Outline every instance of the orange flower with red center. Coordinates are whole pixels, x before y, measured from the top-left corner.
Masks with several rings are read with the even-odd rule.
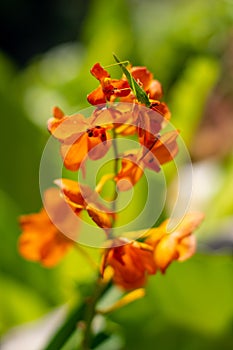
[[[91,68],[91,73],[96,79],[100,81],[100,86],[89,94],[87,97],[88,102],[93,105],[96,105],[105,103],[108,101],[110,101],[115,98],[120,97],[127,96],[131,91],[130,87],[127,81],[122,79],[112,79],[110,78],[110,74],[98,63],[97,63]]]
[[[147,275],[155,274],[156,268],[153,257],[153,253],[152,248],[148,245],[135,241],[125,244],[126,242],[122,240],[123,245],[116,247],[111,248],[106,251],[103,257],[101,268],[102,275],[107,266],[111,266],[114,272],[113,279],[114,283],[127,290],[138,288],[144,286],[147,280]]]
[[[176,139],[178,135],[178,131],[172,131],[164,134],[159,138],[150,134],[151,139],[148,139],[145,143],[145,147],[139,151],[135,151],[130,154],[124,155],[121,168],[117,175],[115,176],[115,180],[118,184],[118,188],[122,191],[126,191],[137,183],[143,174],[143,170],[147,168],[157,172],[160,170],[160,166],[174,159],[174,158],[178,152],[178,147]],[[125,181],[119,181],[121,180],[127,180]]]
[[[86,156],[94,160],[102,158],[107,152],[111,146],[110,137],[107,131],[112,128],[112,116],[109,110],[102,110],[94,112],[91,117],[87,118],[80,114],[76,114],[72,116],[65,116],[63,112],[57,107],[55,107],[53,112],[54,116],[48,120],[48,129],[53,136],[61,142],[61,154],[63,158],[65,167],[70,170],[75,171],[79,169],[82,162]]]
[[[195,252],[196,248],[196,238],[192,233],[200,224],[204,217],[203,213],[194,212],[187,214],[176,228],[169,232],[168,229],[169,220],[164,221],[158,228],[152,228],[148,233],[148,237],[144,242],[152,246],[154,253],[153,253],[156,266],[159,269],[164,273],[173,260],[182,261],[189,259]]]
[[[23,231],[19,239],[19,251],[24,258],[33,261],[37,261],[47,267],[51,267],[57,264],[64,256],[73,245],[74,243],[71,239],[67,238],[54,223],[56,223],[66,231],[72,232],[74,239],[79,227],[79,223],[69,210],[66,203],[64,201],[60,196],[60,191],[55,188],[49,188],[44,194],[45,206],[49,211],[49,215],[44,208],[38,213],[21,216],[19,220],[22,231]]]

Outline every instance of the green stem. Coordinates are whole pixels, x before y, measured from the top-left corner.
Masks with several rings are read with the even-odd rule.
[[[113,129],[113,137],[112,141],[114,156],[114,166],[113,171],[114,175],[117,175],[118,171],[118,160],[119,156],[118,154],[117,139],[117,135],[114,128]],[[112,212],[115,213],[116,211],[116,192],[115,194],[112,203]],[[114,220],[113,222],[113,228],[114,226]]]
[[[114,158],[115,159],[114,163],[114,167],[113,171],[115,175],[117,174],[118,170],[118,159],[119,155],[118,154],[117,139],[117,132],[116,134],[115,129],[113,129],[113,138],[112,142],[113,146]]]
[[[93,296],[88,299],[87,301],[85,315],[84,322],[85,320],[85,326],[83,342],[82,344],[83,350],[90,350],[90,347],[93,341],[93,335],[92,330],[91,328],[93,319],[96,313],[96,305],[97,303],[100,299],[111,286],[111,283],[102,283],[98,278],[96,285]]]

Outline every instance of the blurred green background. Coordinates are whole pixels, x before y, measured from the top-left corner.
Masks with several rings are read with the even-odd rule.
[[[144,349],[185,350],[232,349],[233,337],[233,118],[233,0],[195,0],[191,2],[183,0],[143,1],[135,0],[43,1],[10,0],[1,2],[0,102],[1,119],[0,226],[0,334],[3,335],[13,327],[38,318],[54,308],[74,298],[78,284],[93,279],[93,273],[82,258],[71,252],[58,267],[48,271],[36,264],[24,261],[17,252],[17,240],[20,233],[17,221],[18,215],[38,211],[41,206],[38,178],[40,159],[47,139],[46,122],[54,105],[60,106],[68,115],[88,106],[85,96],[97,86],[97,81],[88,73],[95,61],[105,65],[113,64],[112,52],[116,53],[122,60],[128,59],[135,65],[146,65],[163,84],[165,99],[172,113],[172,122],[181,132],[194,163],[194,173],[197,185],[194,191],[194,208],[205,211],[206,219],[198,233],[200,251],[191,260],[183,264],[174,263],[168,270],[165,276],[156,275],[150,279],[146,297],[114,313],[110,317],[123,344],[116,349]],[[120,70],[116,67],[111,69],[112,74],[121,76]],[[173,180],[168,166],[167,173],[172,187]]]

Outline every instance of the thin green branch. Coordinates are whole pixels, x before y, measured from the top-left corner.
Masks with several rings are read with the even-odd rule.
[[[117,135],[114,128],[113,129],[113,137],[112,141],[114,156],[114,166],[113,171],[114,175],[117,175],[118,171],[118,161],[119,157],[117,143]],[[116,193],[115,191],[114,197],[112,203],[112,212],[115,213],[116,211]],[[114,220],[113,222],[113,228],[114,226]]]
[[[100,299],[111,286],[111,282],[107,283],[103,283],[100,279],[98,279],[96,285],[93,295],[93,296],[88,299],[86,305],[85,315],[84,319],[85,323],[84,336],[83,340],[82,345],[83,350],[90,350],[90,346],[93,341],[93,335],[92,330],[91,328],[93,319],[96,314],[96,305],[97,303]]]

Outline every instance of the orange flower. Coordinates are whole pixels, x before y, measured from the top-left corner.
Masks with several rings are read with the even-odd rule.
[[[141,106],[138,115],[138,120],[137,120],[139,140],[141,144],[150,149],[158,138],[158,134],[166,125],[171,115],[169,110],[165,103],[157,101],[153,101],[149,110],[147,107],[145,111]]]
[[[111,79],[109,73],[98,63],[97,63],[92,67],[91,72],[94,77],[100,81],[100,86],[89,94],[87,97],[88,102],[93,105],[96,105],[105,103],[113,98],[127,96],[130,92],[131,90],[129,85],[128,82],[122,79]]]
[[[103,258],[101,266],[101,270],[102,274],[103,274],[107,266],[111,266],[114,272],[113,279],[114,283],[126,290],[130,290],[144,286],[147,280],[147,275],[155,274],[156,268],[153,257],[153,253],[151,247],[143,243],[137,242],[135,241],[125,244],[126,242],[122,240],[123,245],[116,247],[111,248],[106,251]]]
[[[155,100],[159,100],[161,99],[163,94],[162,87],[161,83],[157,80],[153,79],[153,75],[147,68],[143,66],[141,66],[129,67],[131,66],[127,67],[128,71],[130,72],[132,76],[140,86],[142,88],[143,88],[149,97],[149,99]],[[122,102],[135,102],[136,98],[137,97],[133,94],[133,90],[132,92],[126,96],[121,97],[120,100]],[[126,79],[124,75],[122,79]]]
[[[143,90],[148,94],[149,100],[151,104],[150,109],[160,114],[164,119],[164,121],[168,121],[170,119],[171,115],[170,111],[167,105],[163,102],[158,101],[162,98],[163,93],[162,86],[158,80],[153,79],[153,74],[145,67],[138,66],[134,67],[129,67],[128,69],[132,76]],[[125,97],[121,97],[119,101],[124,102],[139,103],[132,90],[131,93]],[[155,115],[151,114],[148,119],[152,127],[146,130],[151,130],[152,133],[154,133],[153,129],[154,125],[153,124],[153,120]],[[154,118],[156,119],[159,117]]]
[[[51,188],[44,193],[44,201],[45,207],[39,213],[26,215],[20,217],[20,225],[23,231],[19,239],[19,250],[22,256],[29,260],[42,262],[40,263],[47,267],[51,267],[57,264],[74,244],[72,239],[76,240],[79,227],[79,222],[73,213],[79,216],[82,210],[86,210],[94,222],[100,227],[104,229],[109,229],[112,225],[113,213],[108,213],[108,209],[98,201],[98,194],[87,186],[78,184],[76,181],[64,179],[54,181],[61,189]],[[63,234],[63,232],[69,234],[69,238]],[[63,198],[60,191],[62,191]]]
[[[53,118],[48,119],[48,129],[53,136],[61,142],[61,153],[64,160],[64,164],[67,169],[75,171],[78,170],[84,158],[88,155],[88,157],[94,160],[102,158],[106,154],[110,147],[110,136],[107,132],[107,129],[112,129],[112,116],[109,110],[104,110],[94,111],[92,116],[89,119],[80,114],[76,114],[72,116],[65,116],[63,112],[56,106],[53,111]]]
[[[167,231],[167,227],[169,220],[164,221],[158,228],[152,228],[148,233],[148,237],[145,241],[145,243],[152,246],[154,251],[154,260],[157,268],[161,270],[164,273],[172,261],[176,260],[183,261],[191,257],[195,253],[196,247],[196,241],[195,237],[192,233],[200,224],[204,217],[203,213],[193,212],[186,215],[180,224],[174,229],[170,232]]]
[[[147,93],[148,94],[150,99],[156,100],[160,100],[161,99],[163,94],[162,87],[161,83],[157,80],[153,79],[153,75],[146,67],[140,66],[136,66],[131,68],[130,67],[130,72],[135,80],[139,83]]]
[[[24,258],[33,261],[37,261],[47,267],[51,267],[57,264],[74,244],[74,242],[65,236],[54,224],[59,223],[59,227],[64,228],[65,232],[68,230],[73,232],[73,235],[75,235],[79,226],[78,223],[67,209],[67,205],[60,196],[60,191],[55,188],[50,188],[45,193],[45,205],[49,212],[49,216],[44,207],[39,213],[26,215],[20,217],[20,225],[23,231],[19,239],[19,251]]]
[[[192,233],[200,224],[204,217],[202,213],[193,212],[186,215],[182,221],[175,229],[170,232],[166,231],[169,220],[164,221],[158,228],[153,228],[148,231],[144,242],[133,241],[128,242],[126,238],[121,238],[114,240],[111,247],[104,253],[101,265],[101,273],[103,277],[106,268],[109,266],[113,269],[113,282],[126,290],[134,289],[144,286],[147,280],[147,275],[154,275],[158,269],[164,273],[171,262],[175,260],[182,261],[186,260],[194,254],[196,245],[196,240]],[[143,234],[143,230],[133,233],[138,236]]]
[[[144,173],[144,166],[142,162],[138,161],[139,155],[139,153],[135,152],[136,153],[132,153],[125,155],[122,159],[121,164],[121,168],[117,175],[114,178],[117,184],[118,189],[121,191],[126,191],[128,190],[138,182]]]
[[[64,197],[64,199],[71,207],[78,214],[80,210],[85,209],[94,222],[100,227],[104,229],[108,229],[112,227],[112,221],[114,217],[114,213],[111,213],[110,210],[99,201],[98,193],[94,191],[89,187],[87,185],[79,184],[75,181],[67,179],[61,179],[54,181],[60,188]]]
[[[152,139],[146,140],[144,146],[147,147],[143,149],[143,155],[141,159],[146,167],[152,170],[157,171],[157,167],[164,164],[174,159],[178,152],[178,148],[177,139],[179,132],[174,130],[163,134],[161,137],[157,136],[153,137],[153,141]],[[148,153],[147,149],[150,151]]]
[[[166,121],[168,121],[170,119],[171,115],[171,113],[167,105],[163,102],[162,102],[155,100],[151,100],[151,104],[150,109],[155,110],[153,111],[157,112],[163,116]]]
[[[122,166],[115,178],[115,180],[118,184],[118,188],[122,191],[126,191],[137,183],[143,174],[144,167],[157,172],[160,170],[160,165],[164,164],[168,162],[174,158],[178,152],[178,147],[176,139],[178,135],[178,131],[172,131],[164,134],[159,138],[154,136],[150,133],[150,138],[145,141],[145,147],[139,151],[135,151],[130,154],[124,156],[122,160]],[[127,180],[125,181],[119,181],[121,180]]]
[[[117,106],[118,115],[114,118],[114,124],[116,133],[126,136],[131,135],[138,134],[140,142],[143,144],[142,140],[147,137],[143,135],[151,134],[154,135],[158,133],[166,124],[168,119],[165,119],[169,116],[166,113],[165,109],[160,111],[153,110],[146,107],[142,105],[135,103],[128,103],[119,103]],[[163,103],[157,102],[162,106]]]

